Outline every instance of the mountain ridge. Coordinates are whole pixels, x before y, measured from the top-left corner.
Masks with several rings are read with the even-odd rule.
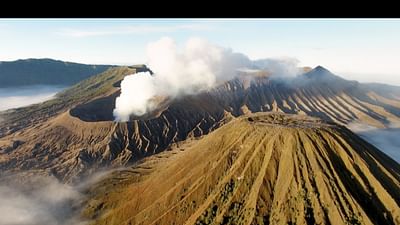
[[[21,59],[13,61],[0,61],[0,87],[14,87],[30,85],[71,85],[77,83],[82,80],[89,77],[103,72],[113,65],[95,65],[83,64],[58,60],[47,58],[31,58],[27,59]]]
[[[119,90],[117,83],[126,76],[144,68],[140,66],[136,68],[122,67],[112,68],[98,76],[90,78],[59,94],[59,98],[36,106],[19,109],[8,113],[0,127],[0,168],[4,171],[24,171],[32,164],[39,171],[46,171],[67,182],[88,170],[109,166],[127,165],[143,158],[166,150],[176,143],[188,139],[195,139],[211,132],[238,116],[265,111],[314,116],[343,125],[347,125],[354,122],[360,122],[379,127],[389,126],[400,122],[400,102],[395,99],[396,92],[388,92],[383,96],[362,84],[341,79],[337,82],[345,82],[345,85],[332,83],[328,85],[322,80],[298,77],[288,81],[271,79],[271,77],[259,76],[254,77],[240,76],[215,88],[210,91],[173,100],[157,114],[145,119],[134,119],[125,123],[115,123],[112,113]]]

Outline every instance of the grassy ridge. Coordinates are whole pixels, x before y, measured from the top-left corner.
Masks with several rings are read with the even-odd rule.
[[[0,87],[20,86],[27,85],[71,85],[91,76],[104,72],[111,66],[109,65],[90,65],[67,62],[50,59],[27,59],[25,60],[20,60],[8,62],[0,62]]]

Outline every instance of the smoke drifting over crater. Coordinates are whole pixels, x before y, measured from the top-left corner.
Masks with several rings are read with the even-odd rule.
[[[144,72],[126,76],[121,83],[121,94],[116,100],[116,107],[114,110],[114,116],[117,121],[128,121],[131,115],[137,116],[141,116],[156,109],[161,99],[173,99],[180,96],[195,94],[208,90],[223,82],[234,78],[237,74],[237,69],[265,69],[274,75],[279,76],[292,76],[297,74],[297,60],[292,60],[282,59],[278,60],[272,59],[253,61],[243,54],[234,52],[230,49],[214,45],[205,40],[198,38],[193,38],[188,40],[182,49],[179,49],[177,45],[173,39],[166,37],[147,45],[147,65],[154,73],[152,76],[149,72]]]

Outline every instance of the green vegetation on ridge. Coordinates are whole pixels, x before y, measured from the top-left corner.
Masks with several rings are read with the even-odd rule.
[[[71,85],[89,77],[106,71],[111,65],[89,65],[62,61],[50,59],[27,59],[25,60],[21,60],[6,62],[0,62],[0,87],[11,87],[29,85]]]

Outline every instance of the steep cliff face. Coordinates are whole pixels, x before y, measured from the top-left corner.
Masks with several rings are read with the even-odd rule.
[[[0,125],[0,165],[1,171],[24,171],[33,168],[56,176],[69,182],[72,178],[100,167],[122,165],[165,150],[178,141],[199,137],[212,131],[234,118],[240,115],[264,111],[280,112],[315,116],[344,125],[349,123],[358,121],[378,127],[386,127],[400,122],[400,91],[394,88],[382,94],[379,88],[345,80],[332,74],[323,68],[318,67],[298,77],[285,80],[271,77],[266,74],[241,74],[235,79],[225,83],[210,91],[169,101],[156,112],[141,118],[134,118],[126,123],[114,123],[112,114],[115,104],[115,99],[119,94],[118,84],[125,75],[135,72],[143,67],[132,68],[124,67],[111,69],[100,75],[82,82],[61,94],[58,98],[42,104],[9,112],[4,117],[6,122]]]
[[[100,181],[87,191],[87,199],[82,215],[93,224],[329,224],[400,224],[400,165],[344,127],[332,123],[327,124],[318,119],[308,117],[270,113],[258,113],[237,118],[208,135],[199,140],[183,143],[178,147],[155,156],[149,157],[134,167],[114,172]]]

